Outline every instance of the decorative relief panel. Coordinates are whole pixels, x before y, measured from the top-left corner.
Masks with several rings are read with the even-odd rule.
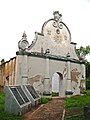
[[[70,42],[70,36],[68,32],[68,31],[62,23],[61,27],[62,25],[62,28],[58,26],[54,25],[53,27],[53,23],[54,23],[52,19],[50,22],[49,20],[49,24],[48,22],[43,31],[45,36],[46,36],[51,40],[52,40],[56,43],[58,44],[61,43],[59,44],[66,43]]]
[[[48,36],[51,41],[52,39],[55,43],[59,44],[63,44],[64,42],[64,44],[70,42],[71,40],[70,32],[66,25],[62,22],[62,18],[61,20],[62,15],[58,13],[60,12],[56,11],[52,14],[54,15],[54,19],[51,19],[46,22],[45,23],[42,28],[42,34],[43,32],[44,36]]]

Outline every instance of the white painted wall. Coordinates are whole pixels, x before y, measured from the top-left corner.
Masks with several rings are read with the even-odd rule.
[[[62,81],[61,79],[60,82],[60,88],[59,86],[60,92],[60,96],[65,96],[65,91],[71,89],[74,91],[74,94],[80,94],[80,87],[79,89],[80,83],[81,78],[82,80],[82,75],[83,75],[85,79],[85,66],[80,64],[81,63],[76,63],[69,61],[66,60],[66,62],[64,59],[68,59],[67,56],[68,52],[70,55],[70,59],[78,61],[79,59],[76,54],[75,49],[75,44],[73,43],[71,43],[71,36],[70,32],[68,28],[63,22],[57,21],[54,19],[50,19],[43,24],[41,33],[36,33],[35,35],[35,39],[26,51],[29,53],[31,52],[35,53],[41,53],[43,48],[43,53],[45,54],[47,49],[51,50],[50,51],[49,55],[57,56],[57,59],[50,58],[45,55],[44,57],[36,55],[32,56],[33,55],[19,55],[18,53],[16,60],[16,84],[26,84],[29,78],[36,77],[34,76],[41,75],[43,79],[42,85],[45,92],[46,91],[52,92],[52,77],[54,73],[59,72],[63,77]],[[78,72],[80,72],[80,74],[78,78],[78,84],[75,90],[73,89],[73,85],[77,83],[75,83],[71,81],[71,72],[73,69],[77,69]],[[59,56],[64,57],[63,59],[63,60],[58,59]],[[34,84],[37,88],[38,83]],[[60,24],[62,24],[62,29],[60,28]],[[26,78],[22,78],[22,76],[26,76]],[[58,33],[57,34],[57,29],[60,32]],[[78,62],[80,62],[79,60]],[[42,92],[41,90],[40,92]]]

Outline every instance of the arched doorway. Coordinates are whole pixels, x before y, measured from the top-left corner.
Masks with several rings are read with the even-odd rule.
[[[60,96],[60,89],[63,77],[61,73],[57,72],[53,74],[52,79],[52,95],[55,96]]]

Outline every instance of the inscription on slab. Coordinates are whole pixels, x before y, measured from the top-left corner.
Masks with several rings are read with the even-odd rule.
[[[19,92],[23,98],[26,103],[29,102],[29,101],[26,95],[23,91],[20,86],[17,86],[17,88]]]
[[[28,90],[34,99],[38,98],[38,96],[33,87],[31,86],[27,86],[29,85],[26,86]]]
[[[10,88],[18,102],[19,102],[20,105],[23,105],[24,103],[23,99],[21,97],[16,88],[12,87],[14,88]]]

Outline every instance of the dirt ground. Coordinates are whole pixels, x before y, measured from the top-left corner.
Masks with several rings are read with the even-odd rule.
[[[24,116],[24,120],[62,120],[63,113],[64,107],[64,100],[65,99],[61,98],[57,97],[59,98],[54,98],[46,104],[40,105],[39,107],[35,108],[31,111],[25,114]]]

